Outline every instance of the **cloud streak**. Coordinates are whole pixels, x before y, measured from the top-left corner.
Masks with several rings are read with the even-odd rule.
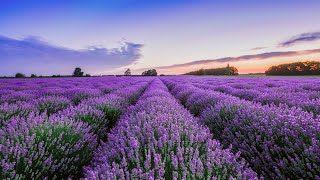
[[[307,55],[316,53],[320,53],[320,49],[311,49],[313,50],[296,51],[276,52],[270,52],[252,55],[247,55],[236,57],[228,57],[216,59],[198,60],[187,63],[181,64],[175,64],[175,65],[156,67],[159,69],[181,68],[198,65],[204,65],[210,63],[224,63],[235,62],[253,60],[264,60],[272,58],[295,57],[293,56]]]
[[[268,47],[256,47],[249,50],[255,51],[258,50],[266,49]]]
[[[35,37],[29,37],[22,39],[15,39],[3,36],[0,36],[0,75],[11,75],[17,72],[21,72],[29,74],[31,73],[35,73],[43,75],[60,74],[71,74],[73,68],[80,66],[87,73],[103,72],[107,70],[124,66],[134,63],[142,56],[140,51],[144,44],[138,44],[129,42],[125,42],[120,48],[114,48],[110,49],[98,47],[93,47],[86,49],[77,50],[50,44]]]
[[[287,40],[280,43],[279,46],[282,47],[286,47],[291,46],[302,43],[308,42],[315,41],[320,39],[320,31],[316,32],[314,32],[299,34],[301,35],[294,36]]]

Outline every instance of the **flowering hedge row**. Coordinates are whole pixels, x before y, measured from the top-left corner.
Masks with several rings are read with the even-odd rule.
[[[226,85],[220,86],[198,84],[195,86],[205,89],[218,91],[238,97],[246,100],[263,103],[263,105],[274,104],[278,106],[281,104],[285,104],[291,107],[296,106],[294,107],[299,107],[306,111],[306,112],[310,112],[316,115],[320,115],[320,92],[313,91],[309,92],[305,90],[304,91],[300,91],[289,85],[287,91],[283,92],[275,90],[271,91],[264,91],[257,87],[256,88],[248,89],[234,88]],[[288,91],[289,88],[292,92]],[[297,90],[299,92],[293,92]]]
[[[50,179],[58,179],[70,177],[75,177],[79,176],[82,170],[82,166],[86,165],[92,159],[92,153],[97,146],[97,141],[96,137],[91,131],[91,127],[85,123],[77,122],[67,119],[63,119],[56,117],[37,116],[31,115],[27,119],[15,117],[9,120],[0,130],[0,156],[1,160],[0,165],[0,179],[42,179],[46,177]]]
[[[134,81],[138,84],[118,89],[113,88],[112,93],[106,95],[92,96],[87,96],[79,101],[77,106],[73,106],[72,99],[61,95],[53,94],[28,101],[19,101],[15,103],[10,103],[6,102],[0,106],[0,118],[1,122],[0,131],[0,179],[62,179],[71,178],[76,179],[82,177],[83,167],[91,161],[94,152],[98,146],[99,140],[103,140],[109,130],[117,120],[126,110],[131,103],[135,103],[148,85],[149,80],[145,79],[144,81]],[[76,97],[86,91],[81,91],[81,93],[74,92]]]
[[[180,78],[180,80],[186,83],[190,83],[197,87],[208,90],[212,90],[228,94],[244,99],[256,102],[259,102],[265,105],[272,104],[278,105],[285,104],[291,107],[299,107],[308,112],[314,113],[316,116],[320,115],[320,84],[318,83],[319,79],[317,78],[259,78],[239,78],[235,79],[231,78],[205,78],[199,79],[190,77],[188,78]]]
[[[231,178],[242,179],[257,179],[256,175],[251,169],[247,168],[244,161],[239,158],[239,154],[232,154],[229,149],[223,149],[218,141],[213,140],[208,130],[198,124],[191,114],[178,103],[165,86],[159,79],[155,79],[140,98],[136,105],[131,107],[108,136],[108,141],[100,146],[94,156],[93,163],[86,168],[86,179],[227,179]]]
[[[240,151],[242,156],[248,161],[253,170],[269,179],[319,179],[320,169],[320,118],[315,119],[311,113],[307,113],[298,108],[293,107],[291,108],[283,104],[279,106],[272,105],[264,106],[258,103],[242,100],[236,97],[213,91],[197,89],[190,84],[179,83],[177,79],[171,80],[164,80],[175,97],[182,101],[187,108],[191,110],[194,114],[199,115],[200,122],[208,126],[216,139],[220,140],[225,147],[231,145],[234,152]]]

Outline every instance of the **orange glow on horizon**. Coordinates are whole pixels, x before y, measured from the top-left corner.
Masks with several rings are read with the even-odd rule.
[[[159,73],[164,74],[183,74],[192,71],[198,70],[202,68],[206,69],[213,68],[217,68],[224,67],[228,64],[237,68],[239,72],[239,74],[256,73],[262,73],[266,71],[269,67],[276,65],[294,62],[301,61],[320,61],[320,53],[308,54],[305,55],[300,53],[299,54],[298,56],[290,56],[274,58],[269,58],[261,60],[262,59],[254,59],[241,61],[229,62],[213,62],[201,64],[193,65],[179,65],[175,67],[162,67],[164,68],[159,67],[158,69]]]

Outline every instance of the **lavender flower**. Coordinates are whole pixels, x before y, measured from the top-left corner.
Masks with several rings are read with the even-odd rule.
[[[37,110],[33,103],[26,102],[18,102],[14,104],[3,103],[5,104],[0,105],[0,127],[8,120],[15,116],[24,118],[28,117],[29,114],[33,112],[37,112]]]
[[[90,125],[93,131],[98,137],[98,139],[102,139],[105,138],[108,131],[109,123],[109,119],[106,118],[104,113],[100,110],[94,108],[94,107],[86,105],[87,104],[81,104],[77,106],[73,106],[62,111],[58,114],[58,116],[67,117],[76,121],[80,121],[86,123]]]
[[[91,160],[92,154],[97,145],[96,136],[91,133],[91,129],[86,123],[71,121],[67,119],[51,118],[49,119],[44,116],[40,116],[30,115],[27,119],[21,118],[13,118],[4,126],[0,130],[0,145],[1,151],[0,155],[1,159],[0,166],[0,178],[3,179],[9,178],[10,179],[44,179],[42,178],[56,179],[77,177],[81,175],[82,167],[88,163]]]
[[[65,97],[53,96],[43,96],[45,97],[41,97],[35,100],[34,102],[36,105],[40,113],[46,112],[48,116],[49,116],[68,107],[71,102],[66,98]]]

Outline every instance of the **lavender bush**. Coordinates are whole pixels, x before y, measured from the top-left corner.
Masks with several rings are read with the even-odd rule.
[[[59,113],[59,116],[64,117],[68,117],[68,119],[73,119],[73,120],[82,122],[86,123],[91,126],[93,132],[97,135],[98,139],[98,140],[102,139],[107,136],[106,135],[108,131],[109,121],[105,116],[104,112],[93,107],[85,104],[81,104],[77,106],[73,106]]]
[[[37,99],[34,103],[38,109],[40,113],[44,113],[45,112],[49,116],[68,107],[71,102],[67,98],[63,97],[55,96],[45,96]]]
[[[27,118],[28,116],[28,115],[34,112],[38,112],[36,106],[35,108],[34,104],[26,102],[18,102],[14,104],[3,103],[5,104],[0,105],[0,127],[5,124],[5,122],[13,117],[18,116],[16,117]]]
[[[92,154],[97,144],[95,135],[91,133],[91,129],[86,123],[71,121],[67,119],[61,119],[54,117],[47,119],[46,116],[40,116],[30,115],[27,119],[21,118],[13,118],[4,126],[0,130],[0,155],[1,159],[0,166],[0,178],[3,179],[7,178],[12,179],[40,179],[44,178],[53,179],[57,179],[79,177],[82,171],[82,166],[86,165],[91,160]]]
[[[242,156],[251,164],[252,168],[266,177],[273,179],[293,179],[297,178],[302,179],[315,179],[319,178],[320,170],[320,157],[319,153],[320,147],[320,122],[315,120],[312,115],[295,108],[288,109],[287,107],[280,108],[272,106],[266,107],[260,105],[233,99],[229,99],[220,102],[213,107],[204,111],[201,117],[202,121],[212,130],[214,137],[218,139],[225,145],[232,144],[234,151],[240,151]]]

